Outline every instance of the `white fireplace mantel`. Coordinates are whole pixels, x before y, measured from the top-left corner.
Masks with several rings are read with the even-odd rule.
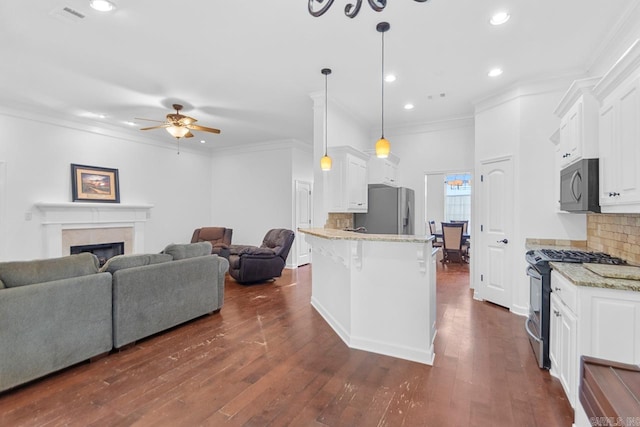
[[[154,205],[146,204],[122,204],[100,203],[62,202],[39,202],[34,205],[42,214],[42,224],[44,231],[44,248],[46,257],[55,257],[62,256],[65,249],[62,246],[62,230],[76,229],[133,228],[133,242],[132,253],[144,253],[144,224],[150,217],[150,212]]]

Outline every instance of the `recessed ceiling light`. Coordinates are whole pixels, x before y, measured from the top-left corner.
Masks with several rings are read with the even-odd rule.
[[[201,140],[200,142],[201,144],[205,144],[207,142],[205,140]]]
[[[107,12],[111,11],[115,9],[115,4],[112,2],[108,0],[90,0],[90,6],[95,10],[102,12]]]
[[[406,110],[410,110],[414,109],[414,105],[410,103],[408,103],[404,105],[404,109]]]
[[[494,68],[488,72],[488,76],[492,77],[496,77],[501,75],[503,72],[503,70],[499,68]]]
[[[124,123],[130,126],[134,126],[137,125],[133,122],[129,121],[125,121]]]
[[[510,19],[510,14],[505,11],[501,11],[496,13],[491,17],[490,22],[493,25],[498,26],[496,25],[501,25],[505,23]]]
[[[394,82],[396,80],[396,76],[392,74],[390,74],[386,76],[385,79],[386,82]]]

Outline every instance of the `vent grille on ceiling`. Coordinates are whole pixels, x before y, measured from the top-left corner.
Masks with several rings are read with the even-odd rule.
[[[64,6],[63,11],[73,15],[81,19],[85,18],[85,15],[69,7],[65,7]]]
[[[84,19],[86,15],[70,7],[66,6],[58,9],[54,9],[50,14],[56,17],[61,18],[68,22],[78,22]]]

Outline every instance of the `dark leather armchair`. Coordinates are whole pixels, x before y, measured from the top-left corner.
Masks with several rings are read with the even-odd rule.
[[[212,244],[212,254],[216,254],[220,256],[228,257],[228,249],[231,244],[232,238],[232,229],[223,227],[203,227],[195,230],[192,236],[191,243],[195,243],[207,241]]]
[[[230,266],[229,273],[238,283],[247,283],[258,282],[280,277],[286,264],[286,259],[293,243],[295,235],[292,230],[284,229],[272,229],[267,232],[260,247],[245,245],[230,245],[228,258]]]

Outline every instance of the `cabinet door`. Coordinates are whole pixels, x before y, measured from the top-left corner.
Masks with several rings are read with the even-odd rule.
[[[618,131],[620,150],[616,153],[619,157],[620,177],[620,203],[631,203],[640,202],[640,175],[638,171],[638,166],[640,162],[640,134],[639,130],[640,118],[640,100],[639,79],[634,79],[631,84],[622,91],[619,96],[619,122]]]
[[[604,103],[600,111],[599,124],[599,170],[600,204],[604,206],[613,204],[616,200],[613,195],[619,178],[617,176],[619,168],[616,164],[616,159],[613,154],[619,151],[619,147],[616,147],[617,142],[615,136],[615,116],[616,110],[613,104],[608,104]]]
[[[366,212],[368,205],[367,165],[364,161],[352,156],[348,156],[347,175],[347,186],[348,204],[349,210],[356,211],[362,210]]]
[[[640,208],[640,173],[638,169],[640,162],[640,78],[636,77],[623,84],[604,100],[600,113],[599,125],[600,169],[600,205],[610,207],[606,212],[638,212]]]
[[[582,157],[582,135],[583,103],[580,99],[566,114],[561,123],[560,132],[561,167],[561,169],[576,161]]]
[[[575,315],[563,303],[556,293],[552,293],[551,297],[550,330],[550,355],[552,374],[558,377],[564,389],[571,406],[575,407],[576,400],[578,359],[577,348],[577,324]]]

